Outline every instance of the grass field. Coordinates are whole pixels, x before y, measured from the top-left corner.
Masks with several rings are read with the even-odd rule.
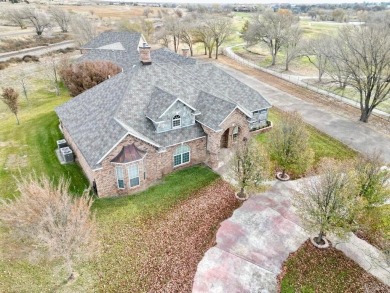
[[[306,124],[307,129],[309,134],[309,144],[314,152],[315,167],[318,162],[323,158],[333,158],[339,160],[344,160],[353,159],[357,154],[357,152],[333,138]],[[275,108],[271,108],[268,119],[272,121],[276,127],[282,117],[283,113]],[[265,133],[257,136],[257,139],[259,142],[266,143],[269,133]]]

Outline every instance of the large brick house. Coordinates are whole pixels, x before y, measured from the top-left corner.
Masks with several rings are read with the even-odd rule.
[[[102,34],[83,47],[84,53],[79,60],[110,60],[123,68],[123,72],[84,92],[56,109],[64,135],[75,154],[78,161],[88,178],[97,188],[98,195],[102,197],[133,193],[145,188],[173,170],[200,163],[204,163],[213,168],[218,168],[221,148],[229,148],[236,142],[250,137],[251,131],[267,126],[267,116],[270,105],[258,92],[242,83],[218,67],[208,63],[201,63],[185,56],[176,54],[166,49],[151,50],[140,34],[111,32]]]

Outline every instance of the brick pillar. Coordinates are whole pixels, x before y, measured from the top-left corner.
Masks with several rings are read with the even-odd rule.
[[[187,58],[188,56],[189,58],[189,48],[183,48],[182,51],[182,56]]]

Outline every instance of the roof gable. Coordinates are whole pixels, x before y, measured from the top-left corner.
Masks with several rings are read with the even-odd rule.
[[[95,49],[108,50],[115,50],[124,51],[125,49],[121,42],[115,42],[117,43],[108,44],[97,48]]]

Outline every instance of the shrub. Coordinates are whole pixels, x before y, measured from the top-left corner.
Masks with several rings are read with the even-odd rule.
[[[106,61],[98,61],[94,62],[90,61],[85,61],[87,62],[72,64],[66,64],[61,66],[59,73],[62,79],[69,90],[72,96],[76,96],[89,89],[104,81],[110,77],[115,75],[121,72],[121,68],[114,64],[110,62]]]

